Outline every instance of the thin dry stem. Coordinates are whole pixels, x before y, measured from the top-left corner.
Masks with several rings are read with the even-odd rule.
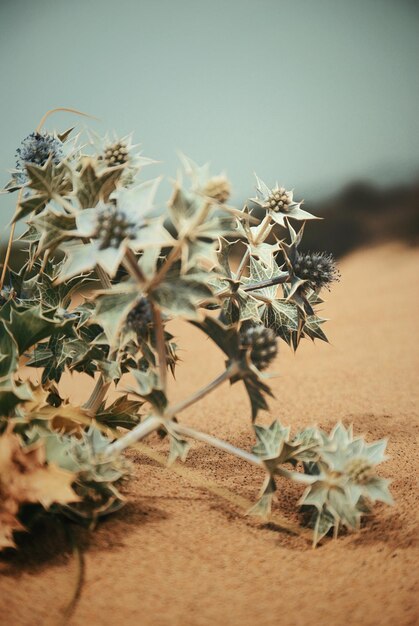
[[[15,230],[17,222],[13,221],[10,232],[7,246],[6,251],[4,262],[0,279],[0,291],[3,287],[5,278],[8,267]],[[17,213],[21,200],[23,192],[23,188],[21,188],[18,193],[18,195],[14,214],[14,218],[16,217]]]
[[[129,248],[127,248],[123,262],[127,270],[136,281],[140,283],[140,285],[144,285],[146,281],[145,277],[139,265],[136,257],[133,251]]]
[[[98,379],[92,392],[89,398],[83,406],[84,409],[90,410],[94,413],[96,413],[99,407],[105,398],[108,390],[110,386],[110,382],[106,382],[102,374]]]
[[[103,288],[105,289],[109,289],[113,286],[112,285],[111,281],[107,273],[103,270],[101,266],[97,265],[96,264],[95,269],[95,270]]]
[[[156,416],[152,416],[139,424],[129,432],[121,436],[114,442],[107,446],[104,453],[106,457],[117,456],[128,447],[132,447],[136,443],[160,427],[162,423],[162,419]]]
[[[211,435],[171,421],[170,429],[179,435],[201,441],[235,456],[236,456],[258,467],[264,468],[264,464],[260,457],[256,455],[236,447],[225,441]]]
[[[72,214],[76,213],[76,210],[74,206],[67,200],[59,194],[55,193],[52,197],[57,202],[69,213]]]
[[[260,244],[261,243],[267,238],[266,232],[268,229],[271,223],[271,219],[269,215],[266,215],[266,216],[262,222],[261,225],[262,226],[260,232],[258,233],[257,240]]]
[[[256,283],[251,284],[249,285],[243,286],[243,291],[249,292],[252,291],[269,287],[285,283],[289,278],[288,274],[285,276],[281,276]]]
[[[161,313],[159,308],[153,304],[152,305],[153,321],[156,340],[156,347],[158,356],[158,360],[160,379],[163,390],[165,390],[167,385],[167,358],[164,334],[164,328]]]
[[[191,484],[199,488],[204,489],[246,513],[254,506],[253,502],[242,496],[238,495],[227,488],[219,485],[207,477],[203,477],[200,473],[193,469],[180,464],[171,465],[170,470],[185,479]],[[269,522],[285,532],[301,537],[310,544],[312,543],[312,532],[301,527],[285,519],[277,513],[270,513]],[[148,458],[155,461],[163,467],[167,467],[167,458],[155,450],[144,442],[137,439],[127,445],[135,449]],[[97,428],[107,435],[109,435],[109,428],[103,424],[97,423]],[[114,444],[128,436],[117,431],[113,431],[114,436],[119,440]],[[145,421],[140,425],[146,425]],[[150,431],[155,430],[158,426]],[[153,426],[149,423],[149,427]]]
[[[40,132],[48,117],[57,112],[68,112],[85,117],[92,119],[98,120],[99,118],[85,113],[72,108],[62,107],[57,107],[46,112],[39,123],[36,129],[36,132]]]
[[[234,361],[225,371],[208,384],[194,393],[188,398],[174,405],[167,408],[165,412],[165,418],[172,418],[182,411],[196,402],[208,394],[224,382],[235,376],[239,370],[239,365]]]
[[[155,288],[159,284],[160,284],[175,261],[177,261],[180,256],[181,252],[181,247],[182,241],[178,239],[177,245],[173,247],[171,251],[160,268],[155,275],[148,286],[148,290]]]
[[[247,248],[242,258],[236,274],[236,280],[240,280],[245,270],[250,257],[250,252],[249,248]]]

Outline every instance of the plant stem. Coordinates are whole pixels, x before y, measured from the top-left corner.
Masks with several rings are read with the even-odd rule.
[[[152,303],[153,321],[156,340],[156,346],[158,355],[158,359],[160,379],[163,390],[166,390],[167,376],[167,358],[163,324],[160,309]]]
[[[246,267],[246,265],[250,257],[250,252],[249,248],[247,248],[245,253],[243,256],[237,271],[236,278],[236,280],[240,280]]]
[[[261,229],[257,236],[257,242],[259,243],[263,243],[267,236],[266,233],[271,223],[270,215],[266,215],[264,219],[261,224]]]
[[[243,287],[243,291],[247,292],[256,290],[273,286],[284,283],[288,280],[289,276],[288,274],[285,276],[281,276],[256,283],[251,284]]]
[[[175,261],[179,258],[181,250],[181,240],[179,240],[176,246],[172,248],[171,252],[169,254],[166,258],[163,264],[157,272],[149,284],[148,289],[149,290],[156,287],[163,279],[166,275],[168,271]]]
[[[99,119],[95,117],[72,108],[63,107],[59,107],[48,111],[45,114],[42,118],[36,129],[36,132],[40,132],[47,118],[51,115],[57,112],[68,112],[72,113],[92,119]]]
[[[236,447],[229,443],[213,436],[177,423],[171,421],[170,425],[170,429],[176,432],[177,434],[207,443],[212,446],[238,457],[256,466],[266,469],[262,460],[256,455]]]
[[[96,264],[95,269],[98,277],[100,281],[103,288],[105,289],[109,289],[113,286],[110,279],[106,272],[103,270],[101,266],[97,265]]]
[[[132,277],[140,283],[140,285],[144,285],[146,281],[145,277],[137,261],[137,259],[133,251],[129,248],[127,248],[123,262],[126,268]]]
[[[54,200],[64,208],[70,215],[74,215],[76,211],[75,207],[67,200],[59,194],[55,193],[54,195],[53,193],[52,199]]]
[[[204,387],[197,391],[188,398],[174,405],[167,408],[163,417],[170,418],[175,416],[183,410],[196,402],[208,394],[224,382],[235,376],[239,371],[239,363],[233,362],[224,372]]]
[[[110,382],[106,383],[103,375],[100,375],[90,396],[83,406],[83,408],[90,410],[95,413],[104,399],[108,390],[110,386]]]
[[[223,499],[234,506],[245,511],[250,510],[254,503],[209,479],[207,475],[205,478],[192,468],[183,466],[183,464],[171,465],[170,471],[187,480],[192,484],[208,491],[214,495]],[[312,542],[312,532],[292,523],[273,512],[270,517],[270,522],[286,532],[302,537],[310,543]],[[167,458],[145,443],[137,440],[129,445],[151,459],[163,467],[167,467]],[[102,432],[107,435],[109,434],[109,428],[99,422],[96,427]],[[126,436],[119,432],[115,432],[115,437],[121,439]]]
[[[123,450],[139,441],[160,427],[162,423],[161,417],[151,416],[127,433],[105,448],[104,455],[107,457],[119,455]]]
[[[4,262],[0,279],[0,291],[3,287],[3,286],[7,270],[10,257],[13,240],[14,235],[16,226],[15,220],[12,224],[9,236]],[[22,198],[23,188],[21,188],[18,193],[14,215],[15,218]]]
[[[187,227],[187,229],[179,234],[179,238],[157,273],[151,281],[148,287],[149,290],[156,287],[163,279],[173,264],[180,256],[183,243],[190,233],[205,220],[211,207],[212,202],[208,200],[204,202],[204,203],[196,217]]]

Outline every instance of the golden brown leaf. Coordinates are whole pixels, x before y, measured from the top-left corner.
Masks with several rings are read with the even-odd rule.
[[[34,446],[25,448],[18,436],[10,432],[7,432],[0,437],[0,549],[14,545],[13,538],[13,530],[24,530],[17,517],[21,504],[26,503],[39,503],[46,508],[53,503],[65,504],[79,500],[71,486],[75,479],[75,475],[52,464],[46,465],[45,460],[45,451],[42,441],[38,441]]]

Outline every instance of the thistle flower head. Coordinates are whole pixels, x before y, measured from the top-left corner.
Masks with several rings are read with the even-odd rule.
[[[47,161],[51,157],[54,164],[58,164],[62,159],[64,155],[62,147],[62,142],[53,135],[45,131],[41,133],[35,131],[29,135],[22,141],[21,145],[16,151],[16,166],[18,170],[23,172],[26,164],[34,164],[42,167]]]
[[[315,427],[309,427],[296,434],[294,438],[292,439],[292,443],[301,447],[302,448],[310,448],[314,449],[323,443],[328,436],[321,430]],[[317,452],[314,453],[317,455]]]
[[[381,440],[368,445],[362,437],[353,438],[352,428],[346,429],[342,424],[338,424],[329,436],[322,436],[323,441],[318,447],[317,471],[313,473],[313,481],[304,494],[299,503],[316,508],[313,518],[315,534],[314,543],[332,527],[338,528],[340,524],[353,529],[358,529],[361,516],[368,510],[369,503],[381,501],[391,505],[393,501],[388,488],[389,481],[378,476],[375,467],[385,459],[386,440]]]
[[[242,332],[240,338],[240,345],[242,349],[249,350],[250,348],[250,359],[255,366],[261,371],[267,368],[272,360],[274,359],[278,351],[277,340],[275,333],[273,330],[262,325],[248,327]]]
[[[126,323],[127,327],[131,329],[137,333],[137,335],[141,335],[147,328],[147,326],[151,323],[153,318],[151,305],[149,301],[146,297],[141,297],[133,308],[129,312],[127,316]]]
[[[344,468],[344,473],[348,476],[349,480],[359,485],[366,485],[374,477],[374,473],[372,464],[368,462],[368,460],[364,458],[353,458],[355,459],[350,459]]]
[[[300,208],[302,203],[294,200],[292,190],[288,191],[277,183],[272,189],[262,180],[256,175],[257,187],[256,185],[257,196],[250,200],[262,208],[269,214],[272,221],[284,227],[286,226],[285,222],[285,218],[290,219],[300,220],[316,219],[316,217]]]
[[[289,211],[292,200],[292,193],[288,191],[283,187],[275,187],[270,193],[265,200],[265,208],[269,209],[275,212],[283,212],[287,213]]]
[[[91,131],[88,132],[90,146],[94,151],[99,163],[106,167],[123,167],[124,172],[121,179],[125,182],[123,186],[128,186],[134,183],[134,180],[139,171],[145,166],[155,163],[155,161],[143,156],[139,148],[139,144],[133,143],[131,134],[121,137],[115,133],[107,134],[102,137]]]
[[[340,276],[338,269],[337,271],[335,260],[331,254],[316,252],[309,252],[303,253],[297,251],[293,267],[295,275],[299,278],[307,281],[303,287],[317,291],[324,287],[328,288],[332,282],[339,280]]]
[[[202,191],[206,196],[215,200],[221,204],[225,203],[231,195],[231,187],[228,179],[223,174],[218,176],[214,176],[208,179],[206,183],[202,189]]]
[[[107,145],[104,150],[103,159],[109,167],[124,165],[128,162],[129,158],[129,151],[127,143],[121,140],[111,144]]]
[[[97,230],[96,235],[100,242],[99,248],[103,250],[109,247],[118,248],[124,239],[134,239],[136,232],[136,225],[128,219],[124,212],[111,205],[106,205],[99,213],[97,217]]]

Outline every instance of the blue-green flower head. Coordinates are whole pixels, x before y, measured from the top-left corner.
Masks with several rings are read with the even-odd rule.
[[[26,181],[25,166],[28,164],[33,164],[42,167],[50,157],[55,165],[63,159],[64,155],[62,143],[57,137],[45,131],[41,133],[37,132],[33,132],[24,139],[16,152],[16,168],[18,171],[18,177],[22,183]]]

